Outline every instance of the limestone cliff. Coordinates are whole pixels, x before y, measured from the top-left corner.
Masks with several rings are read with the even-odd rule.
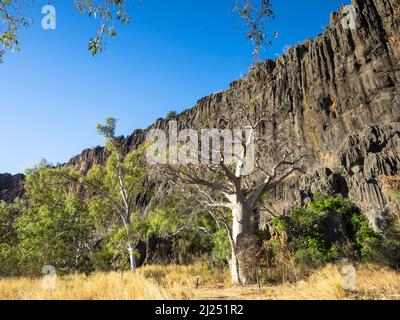
[[[262,107],[272,111],[276,114],[274,122],[280,125],[267,128],[268,134],[284,137],[295,137],[302,142],[302,147],[307,154],[307,174],[299,178],[294,178],[270,190],[271,195],[283,210],[295,204],[302,204],[315,192],[342,194],[350,198],[365,211],[374,227],[378,229],[382,227],[387,205],[387,201],[379,185],[379,176],[398,173],[400,158],[400,64],[400,0],[353,0],[352,4],[357,12],[357,29],[344,29],[341,23],[344,14],[340,11],[331,15],[331,25],[313,41],[307,41],[290,48],[286,55],[276,60],[270,60],[257,64],[252,72],[240,80],[233,82],[228,90],[200,99],[195,107],[184,112],[177,117],[182,127],[200,128],[206,126],[218,126],[222,109],[234,113],[237,103],[250,103],[255,99],[262,102]],[[80,155],[70,160],[68,164],[87,172],[93,163],[102,163],[106,158],[105,150],[99,147],[93,150],[86,150]],[[127,150],[132,150],[144,141],[147,130],[138,130],[124,139]],[[166,128],[168,122],[164,119],[159,119],[149,128]],[[259,144],[258,148],[267,150],[266,146]]]

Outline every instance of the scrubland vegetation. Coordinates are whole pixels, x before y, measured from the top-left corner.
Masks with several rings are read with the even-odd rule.
[[[0,203],[0,299],[191,299],[195,298],[268,299],[398,299],[400,292],[400,261],[399,176],[381,178],[381,182],[392,207],[385,223],[384,233],[374,231],[362,211],[349,200],[339,196],[315,194],[304,206],[292,208],[290,212],[252,214],[238,246],[232,231],[233,215],[227,208],[203,206],[198,190],[190,184],[175,184],[147,214],[136,210],[152,198],[154,190],[149,187],[153,174],[146,166],[144,155],[145,146],[128,154],[123,153],[118,138],[114,138],[115,122],[109,119],[108,125],[97,127],[106,138],[109,157],[105,164],[93,166],[88,173],[83,174],[71,167],[54,167],[44,162],[27,172],[24,198],[11,203]],[[42,268],[46,265],[54,266],[58,277],[56,289],[45,289],[41,286]],[[347,292],[343,287],[342,265],[353,265],[357,267],[355,289]],[[256,210],[268,198],[265,191],[255,205]],[[232,260],[236,261],[236,267],[232,267]]]

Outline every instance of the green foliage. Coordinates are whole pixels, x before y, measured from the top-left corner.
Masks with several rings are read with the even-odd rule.
[[[103,45],[101,41],[102,40],[101,36],[97,36],[90,39],[88,45],[88,49],[92,55],[92,56],[96,56],[97,54],[101,53],[103,49]]]
[[[113,118],[106,118],[104,125],[97,124],[97,130],[106,140],[106,147],[109,153],[106,163],[102,165],[94,165],[82,180],[85,188],[91,196],[89,200],[89,209],[90,215],[97,226],[106,229],[107,247],[101,255],[95,258],[98,265],[108,264],[100,259],[106,257],[111,253],[114,258],[118,257],[121,261],[116,264],[125,269],[126,255],[129,247],[133,247],[142,239],[148,240],[149,226],[144,216],[135,212],[139,206],[137,200],[146,201],[150,194],[146,165],[145,153],[146,147],[145,145],[127,153],[120,141],[115,135],[117,121]],[[131,260],[131,270],[135,269],[135,261]],[[109,231],[112,226],[114,231]],[[108,232],[114,232],[113,236]]]
[[[206,263],[210,268],[226,266],[227,259],[230,255],[230,246],[227,232],[225,228],[218,225],[213,217],[208,213],[201,209],[199,205],[191,197],[187,197],[178,190],[174,190],[162,203],[150,213],[148,218],[150,235],[155,237],[172,241],[172,255],[178,263],[188,263],[205,255],[207,256]]]
[[[126,0],[111,0],[104,3],[94,4],[93,1],[85,0],[80,1],[75,1],[76,8],[82,13],[90,17],[99,18],[101,22],[97,35],[90,40],[89,45],[89,50],[94,56],[102,51],[104,46],[104,34],[114,38],[116,34],[114,27],[115,23],[126,24],[130,22],[130,17],[126,11]],[[240,0],[235,3],[234,9],[239,15],[246,25],[247,38],[253,42],[255,48],[253,52],[254,56],[259,56],[260,50],[271,43],[265,29],[265,25],[268,18],[274,17],[270,0],[263,0],[257,3],[257,4],[249,0]]]
[[[274,18],[274,16],[270,0],[264,0],[256,2],[248,0],[237,0],[235,7],[235,11],[238,12],[242,20],[245,22],[247,34],[247,38],[252,41],[254,47],[253,56],[259,56],[260,50],[271,43],[265,29],[265,25],[268,18]]]
[[[23,209],[23,205],[22,201],[18,200],[11,204],[9,204],[4,202],[0,202],[0,232],[1,242],[4,243],[6,242],[11,244],[15,242],[17,237],[15,232],[14,225],[16,218],[19,216]]]
[[[2,63],[4,54],[6,50],[15,51],[20,51],[20,42],[18,36],[19,28],[29,26],[31,23],[31,19],[20,13],[23,6],[23,2],[16,0],[4,0],[0,2],[0,63]]]
[[[149,227],[150,225],[149,231],[151,235],[163,239],[168,239],[178,234],[181,234],[188,231],[192,231],[200,224],[199,219],[203,218],[201,212],[197,213],[194,206],[195,204],[189,199],[177,188],[167,196],[159,206],[149,213],[148,217]]]
[[[99,26],[96,35],[89,40],[88,47],[89,52],[94,56],[102,52],[105,46],[105,36],[112,38],[116,36],[116,28],[118,24],[123,25],[128,24],[131,18],[127,10],[128,4],[128,0],[111,0],[103,1],[81,0],[74,0],[74,5],[80,13],[99,21]],[[255,47],[253,54],[258,56],[260,49],[271,43],[268,36],[265,31],[265,25],[267,18],[274,17],[270,0],[263,0],[256,4],[249,0],[238,0],[234,8],[246,24],[247,38],[251,40]],[[27,15],[28,11],[26,7],[24,1],[14,0],[2,0],[0,7],[1,28],[0,35],[0,63],[6,50],[18,51],[20,48],[19,43],[18,32],[21,27],[30,25],[32,21]]]
[[[105,119],[105,123],[104,125],[100,124],[98,124],[97,123],[96,128],[99,134],[103,136],[107,139],[114,139],[115,137],[115,133],[117,121],[115,118],[109,117]]]
[[[12,204],[8,204],[4,202],[0,202],[0,275],[16,275],[18,272],[18,261],[15,253],[18,242],[16,229],[15,228],[15,221],[21,213],[23,209],[23,205],[22,201],[18,200]]]
[[[279,217],[273,217],[271,221],[273,226],[275,227],[277,231],[282,233],[287,231],[289,227],[289,224],[290,220],[286,217],[281,216]]]
[[[0,245],[1,259],[7,267],[3,274],[12,275],[12,271],[33,275],[40,274],[43,265],[53,265],[58,273],[89,272],[95,269],[108,270],[127,267],[127,242],[135,243],[142,239],[147,239],[150,227],[147,220],[132,212],[137,198],[146,192],[143,148],[123,156],[118,149],[111,151],[105,166],[94,166],[85,178],[69,167],[54,168],[44,161],[34,168],[26,171],[26,209],[21,205],[7,206],[1,203],[0,210],[1,234],[7,235],[7,241]],[[113,143],[115,124],[112,120],[108,120],[105,126],[97,128]],[[124,188],[129,207],[124,207],[125,202],[121,197],[121,182]],[[129,208],[129,214],[121,221],[121,212]],[[114,175],[118,172],[119,176]]]
[[[342,216],[344,224],[348,237],[348,241],[360,258],[364,260],[371,260],[375,258],[382,239],[374,232],[361,212],[348,200],[341,197],[330,197],[317,195],[315,200],[308,203],[306,208],[297,207],[293,209],[290,217],[277,217],[273,219],[272,223],[278,232],[284,232],[287,237],[287,245],[289,249],[295,256],[297,261],[309,263],[320,266],[337,259],[344,255],[352,255],[353,251],[345,252],[344,248],[349,247],[349,243],[333,243],[325,233],[321,225],[322,220],[330,213],[338,213]]]
[[[387,265],[394,268],[400,268],[400,219],[397,215],[397,217],[393,217],[392,221],[390,221],[389,225],[385,232],[383,236],[385,241],[381,244],[381,251],[379,252],[379,256],[382,262]]]
[[[340,253],[338,248],[336,244],[330,244],[326,242],[323,238],[316,235],[303,238],[303,242],[301,247],[295,251],[295,258],[297,262],[315,265],[316,266],[321,266],[327,263],[335,260],[339,258]]]
[[[91,168],[83,184],[91,191],[95,193],[91,199],[97,202],[97,207],[103,206],[102,213],[106,213],[106,207],[113,216],[118,215],[118,207],[123,207],[120,188],[121,186],[118,175],[123,176],[122,186],[127,192],[127,197],[131,201],[130,205],[133,207],[137,196],[144,194],[148,191],[144,183],[146,178],[144,151],[143,149],[138,149],[128,154],[121,162],[119,158],[120,155],[115,152],[110,154],[105,165],[96,165]]]
[[[75,271],[87,272],[91,270],[90,253],[90,242],[93,236],[93,224],[88,214],[88,210],[83,198],[73,191],[79,187],[69,177],[77,176],[76,172],[67,168],[52,168],[43,160],[38,166],[28,170],[25,183],[26,194],[24,203],[18,200],[13,204],[8,205],[1,203],[0,208],[0,234],[2,238],[0,249],[0,263],[1,273],[5,275],[39,275],[44,265],[53,265],[59,274]]]
[[[213,237],[211,237],[211,243],[212,247],[210,263],[214,266],[222,268],[226,266],[231,255],[230,243],[229,240],[228,231],[225,229],[220,229],[213,233]]]
[[[83,0],[81,1],[75,1],[75,6],[79,11],[79,12],[88,16],[89,17],[93,17],[100,20],[101,22],[96,36],[90,39],[88,48],[92,55],[95,56],[103,50],[104,44],[104,36],[107,35],[112,38],[116,36],[115,25],[117,22],[123,25],[130,22],[130,17],[126,10],[126,0],[115,0],[95,2],[88,0]]]
[[[43,161],[38,167],[27,171],[26,184],[27,208],[21,216],[16,219],[15,226],[19,242],[18,244],[17,253],[21,271],[27,274],[40,274],[43,265],[53,265],[59,273],[65,273],[73,271],[81,271],[86,272],[90,270],[89,252],[88,248],[93,229],[86,205],[78,194],[71,192],[76,185],[65,177],[73,174],[70,169],[57,169],[49,168]]]
[[[362,258],[366,260],[372,260],[376,257],[382,243],[382,239],[375,233],[364,216],[359,212],[357,212],[352,215],[344,215],[344,219],[350,236],[355,243],[359,253]]]
[[[95,269],[100,270],[114,271],[119,270],[129,270],[129,258],[127,248],[127,243],[128,233],[126,227],[121,227],[115,226],[110,229],[105,236],[102,241],[100,250],[94,254],[93,259]],[[137,250],[134,250],[134,254],[137,259],[140,255]],[[135,234],[134,231],[131,231],[130,235]]]
[[[127,192],[127,196],[131,201],[135,200],[137,196],[148,191],[144,184],[146,177],[144,151],[143,147],[135,150],[130,153],[121,161],[119,157],[121,156],[115,152],[110,154],[105,165],[94,165],[88,173],[84,184],[87,188],[95,193],[93,198],[97,200],[107,208],[111,206],[110,210],[115,214],[119,214],[116,211],[117,207],[113,202],[122,202],[120,191],[121,182],[118,177],[120,174],[123,178],[122,185]]]

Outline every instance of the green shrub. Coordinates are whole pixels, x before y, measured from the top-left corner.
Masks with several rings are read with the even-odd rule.
[[[372,260],[377,256],[380,247],[382,243],[382,239],[376,234],[370,226],[368,222],[360,212],[356,212],[351,215],[344,215],[346,226],[350,236],[354,243],[362,259],[367,261]]]
[[[309,202],[306,208],[298,207],[293,208],[290,216],[278,217],[274,218],[272,223],[278,232],[286,234],[287,242],[286,244],[290,252],[295,256],[296,262],[310,264],[316,266],[321,266],[325,264],[336,260],[342,257],[353,258],[354,255],[364,260],[370,261],[377,257],[382,243],[382,238],[373,231],[368,222],[357,207],[348,200],[341,197],[330,197],[317,195],[314,201]],[[326,233],[322,227],[322,222],[330,213],[340,214],[343,219],[343,230],[346,234],[346,239],[334,242]]]
[[[226,229],[221,229],[214,233],[214,235],[211,239],[212,247],[211,258],[212,256],[212,264],[217,267],[221,267],[222,268],[227,265],[227,260],[230,255],[231,255],[230,248],[228,233]]]
[[[21,201],[17,200],[14,204],[9,204],[0,201],[0,276],[10,276],[18,274],[18,261],[15,253],[18,243],[18,239],[14,224],[17,217],[22,213],[23,205]]]
[[[383,261],[383,262],[391,267],[396,268],[400,268],[400,217],[394,217],[389,226],[386,230],[384,234],[384,238],[385,240],[382,245],[382,249],[380,253],[380,257]]]

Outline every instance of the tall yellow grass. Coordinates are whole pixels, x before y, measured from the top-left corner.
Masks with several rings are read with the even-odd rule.
[[[285,299],[320,300],[387,300],[400,299],[400,273],[387,269],[374,266],[361,266],[357,267],[356,278],[356,289],[353,291],[347,291],[343,289],[342,282],[342,275],[340,271],[340,267],[331,265],[321,270],[316,272],[308,278],[291,285],[281,285],[275,293],[280,299]]]
[[[88,276],[81,275],[58,277],[56,289],[52,290],[47,290],[43,288],[41,279],[20,278],[14,279],[0,279],[0,299],[21,300],[33,299],[48,300],[134,300],[205,299],[223,299],[278,300],[296,300],[300,299],[311,300],[372,299],[393,299],[400,300],[400,273],[384,268],[368,265],[357,266],[357,289],[351,292],[342,289],[342,278],[340,266],[331,265],[321,270],[315,272],[310,276],[294,283],[256,286],[235,286],[230,283],[228,270],[216,270],[212,272],[200,266],[195,266],[152,266],[141,268],[137,274],[123,273],[99,273]]]
[[[171,266],[147,266],[139,270],[140,274],[150,281],[156,284],[167,291],[174,299],[180,299],[178,300],[196,298],[200,288],[210,287],[214,288],[231,286],[230,273],[228,269],[211,271],[199,264],[195,265],[187,266],[169,265]]]
[[[4,279],[0,280],[0,299],[5,300],[163,300],[173,298],[166,291],[139,275],[127,273],[122,274],[118,273],[100,273],[89,276],[79,275],[74,275],[57,278],[55,289],[45,289],[42,279],[19,278],[17,279]]]

